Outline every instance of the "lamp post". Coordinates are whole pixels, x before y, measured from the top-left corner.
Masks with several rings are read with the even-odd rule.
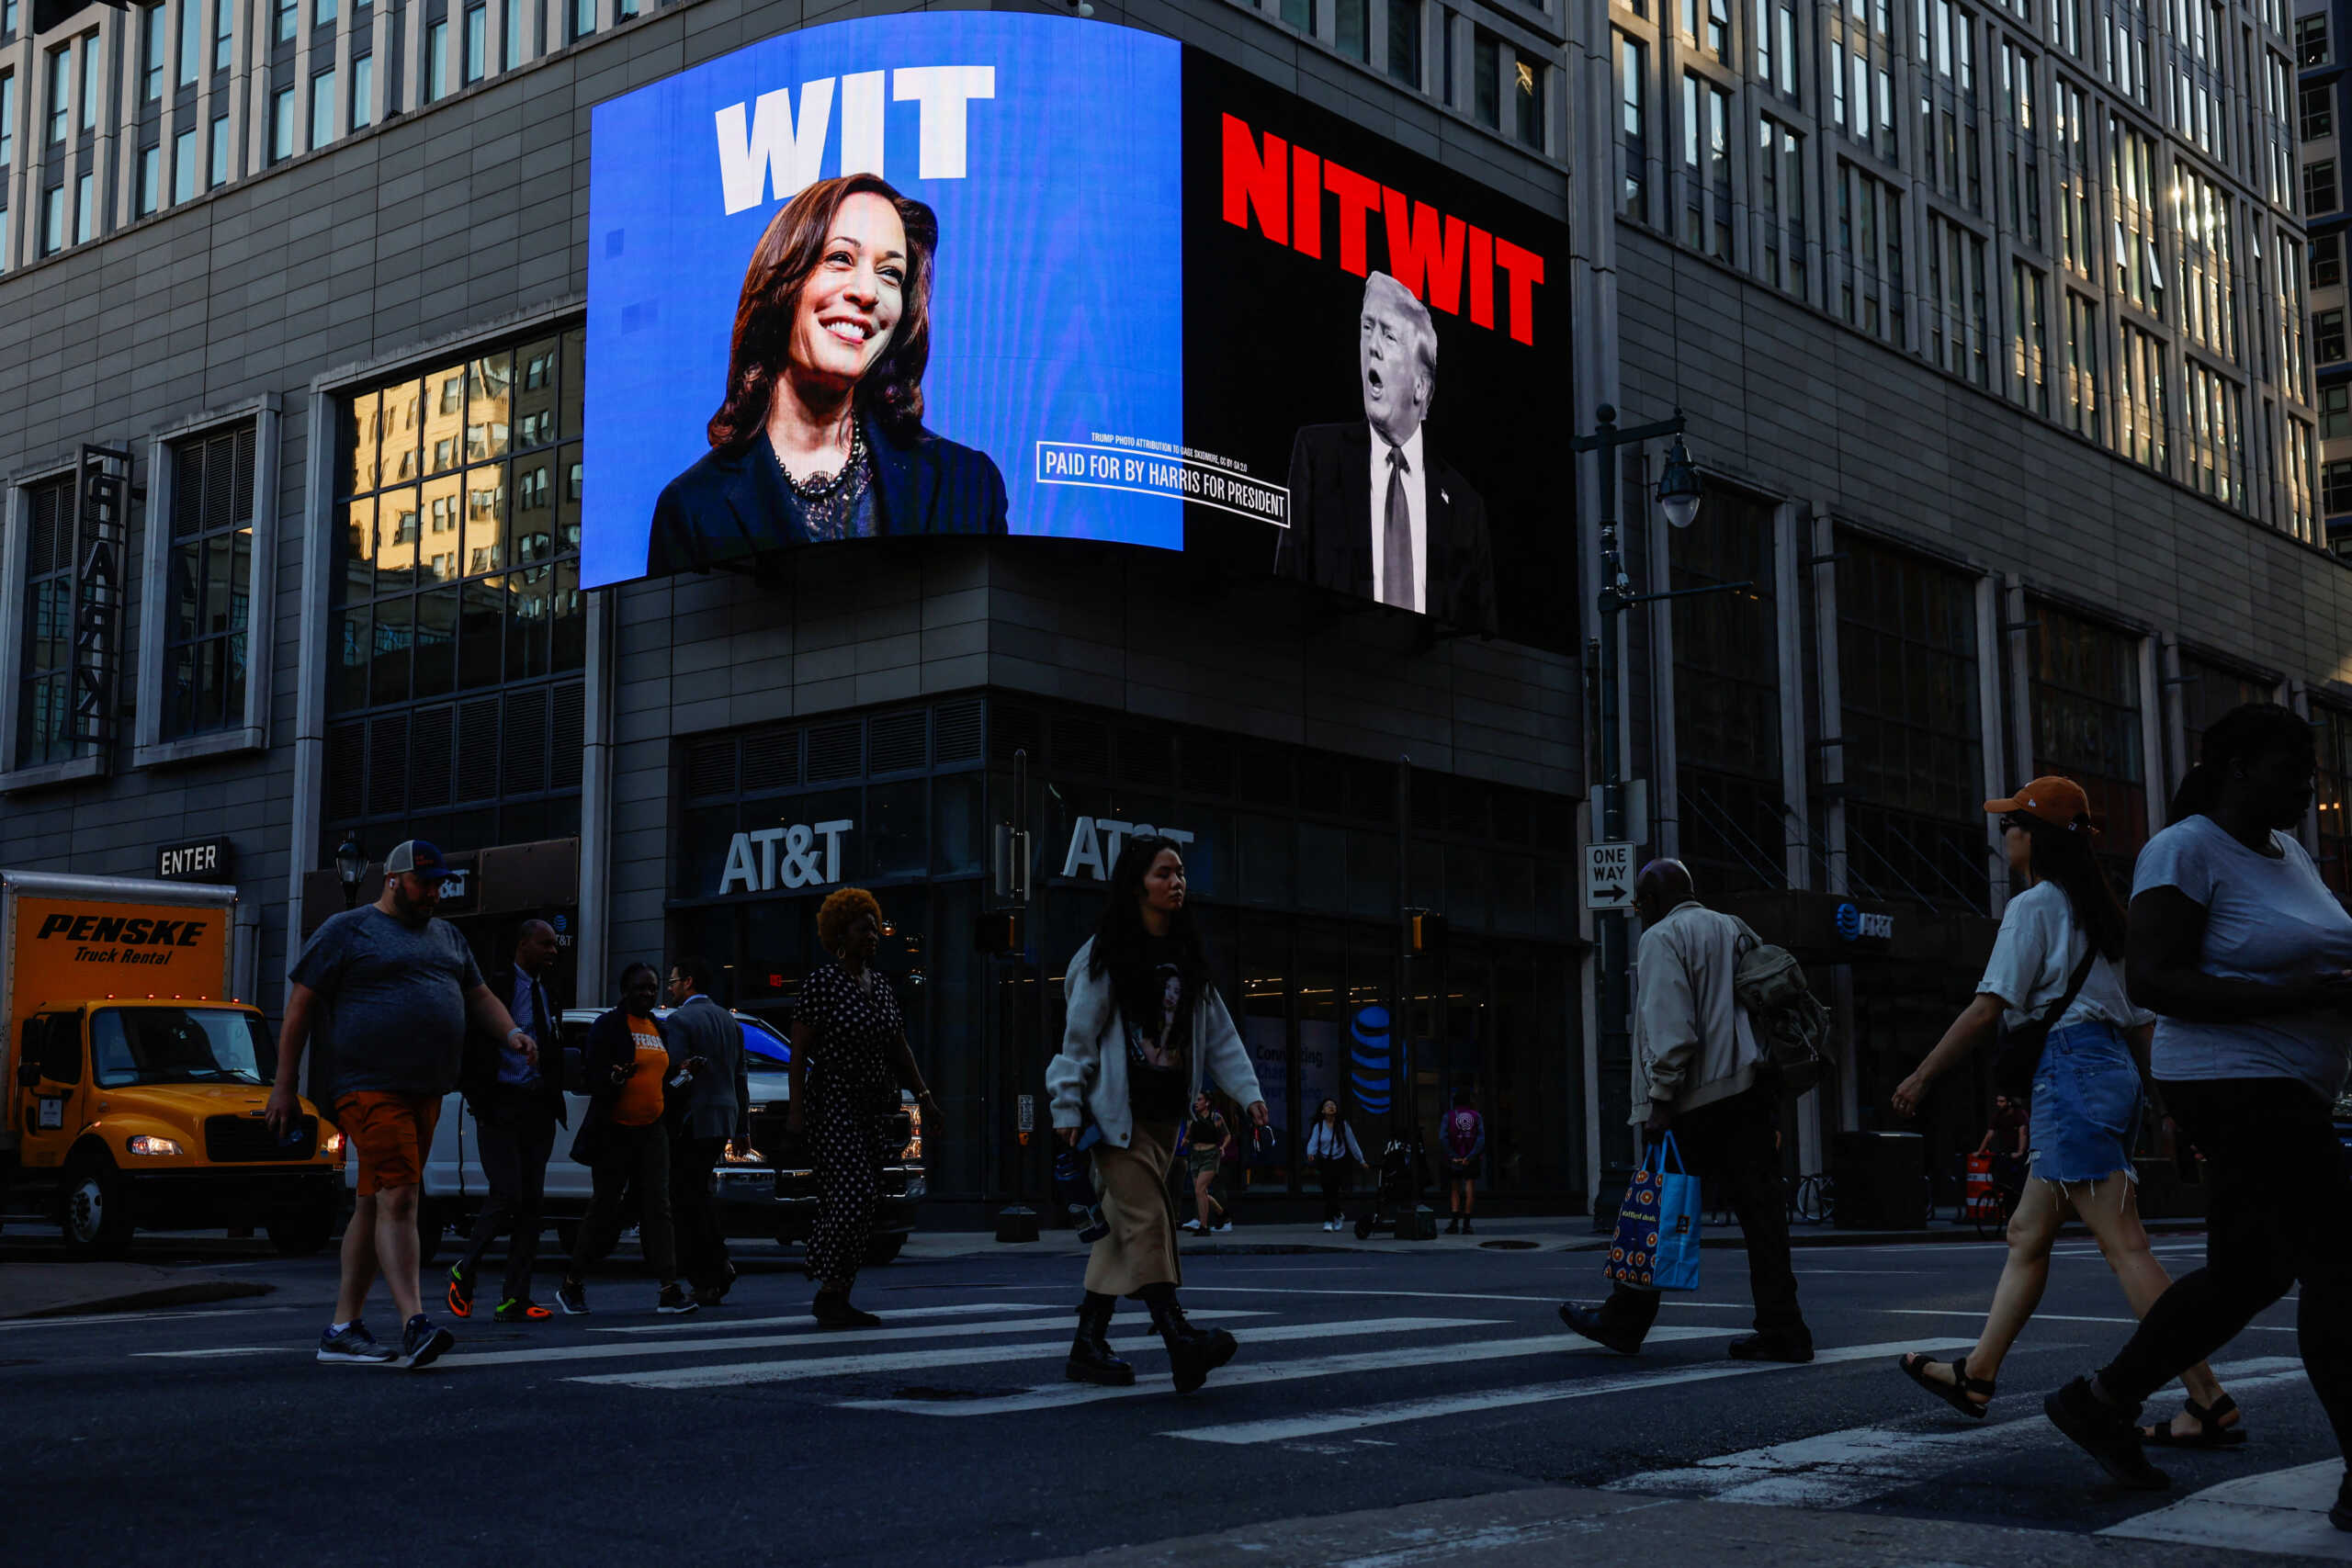
[[[356,829],[346,835],[334,852],[334,864],[343,888],[345,911],[355,908],[358,887],[368,867],[368,857]]]
[[[1625,570],[1618,525],[1619,449],[1668,436],[1675,437],[1655,494],[1668,525],[1686,528],[1695,520],[1701,499],[1701,481],[1683,438],[1687,422],[1679,411],[1667,420],[1621,429],[1612,404],[1599,406],[1595,432],[1571,440],[1573,451],[1602,453],[1600,524],[1601,554],[1598,648],[1592,650],[1600,688],[1600,795],[1596,835],[1601,842],[1620,842],[1626,831],[1620,722],[1618,615],[1636,606],[1667,599],[1747,588],[1748,581],[1637,594]],[[1596,913],[1600,984],[1599,1029],[1601,1043],[1623,1042],[1623,1058],[1630,1065],[1629,932],[1623,910],[1607,910]],[[1600,1135],[1603,1154],[1593,1207],[1597,1231],[1613,1225],[1614,1198],[1631,1177],[1632,1148],[1628,1120],[1630,1084],[1621,1096],[1612,1081],[1601,1084]],[[1602,1061],[1611,1067],[1620,1058],[1613,1049]]]

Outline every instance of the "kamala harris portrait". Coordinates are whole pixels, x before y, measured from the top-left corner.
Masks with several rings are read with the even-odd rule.
[[[824,179],[799,191],[770,222],[751,255],[734,320],[725,400],[707,423],[708,452],[662,489],[655,509],[647,568],[654,575],[755,557],[814,542],[929,534],[1005,534],[1008,495],[1001,470],[985,453],[947,440],[924,428],[922,380],[931,348],[930,306],[939,231],[933,211],[871,174]]]

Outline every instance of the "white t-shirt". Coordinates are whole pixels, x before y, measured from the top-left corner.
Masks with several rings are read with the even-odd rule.
[[[2217,977],[2268,982],[2309,978],[2327,970],[2352,968],[2352,918],[2326,886],[2306,850],[2290,836],[2273,832],[2276,858],[2253,851],[2201,814],[2162,830],[2143,849],[2135,866],[2134,895],[2161,887],[2173,887],[2209,911],[2199,967]],[[2153,1070],[2161,1080],[2288,1077],[2304,1082],[2324,1099],[2333,1099],[2344,1089],[2352,1021],[2335,1009],[2221,1023],[2160,1018],[2153,1049]]]
[[[2088,937],[2076,924],[2066,893],[2054,882],[2040,882],[2008,902],[1978,994],[1993,994],[2007,1003],[2002,1020],[2012,1030],[2033,1021],[2064,993],[2087,948]],[[2063,1018],[2049,1020],[2052,1029],[2102,1020],[2123,1030],[2150,1022],[2154,1015],[2133,1006],[2126,993],[2119,964],[2103,956],[2095,959],[2083,986]]]

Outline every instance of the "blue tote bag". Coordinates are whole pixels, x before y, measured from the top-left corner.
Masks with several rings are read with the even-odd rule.
[[[1633,1179],[1618,1214],[1617,1230],[1604,1267],[1604,1276],[1624,1285],[1651,1290],[1697,1290],[1700,1279],[1701,1182],[1685,1172],[1673,1135],[1668,1133]]]

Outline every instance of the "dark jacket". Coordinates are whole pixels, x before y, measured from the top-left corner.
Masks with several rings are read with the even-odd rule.
[[[486,1031],[469,1027],[458,1087],[478,1117],[489,1103],[503,1096],[526,1092],[497,1082],[497,1072],[506,1042]],[[539,1094],[560,1123],[569,1124],[564,1092],[564,1054],[560,1012],[543,980],[537,987],[544,1010],[531,1032],[538,1048]],[[500,972],[485,976],[485,985],[513,1014],[517,971],[511,962]]]
[[[1286,572],[1322,586],[1371,598],[1374,584],[1370,426],[1359,422],[1303,427],[1295,436],[1288,475],[1292,510],[1291,527],[1283,558]],[[1476,632],[1492,633],[1497,626],[1496,593],[1488,525],[1482,499],[1464,477],[1438,456],[1425,431],[1423,440],[1427,591],[1423,607],[1438,620]]]
[[[685,1091],[673,1095],[684,1100],[680,1128],[685,1137],[699,1139],[744,1137],[748,1132],[748,1066],[741,1025],[726,1008],[700,994],[672,1011],[664,1023],[673,1050],[684,1057],[703,1056],[707,1066]]]
[[[608,1125],[621,1089],[612,1080],[615,1068],[634,1064],[637,1055],[634,1035],[625,1010],[616,1006],[599,1015],[591,1026],[584,1047],[582,1073],[590,1101],[582,1121],[582,1130]],[[674,1053],[670,1071],[664,1074],[664,1122],[671,1121],[686,1101],[684,1092],[668,1090],[667,1080],[678,1068],[673,1034],[662,1019],[650,1020],[666,1047]]]
[[[712,449],[665,487],[656,503],[647,570],[657,576],[770,554],[812,542],[792,521],[784,480],[763,434],[738,447]],[[890,434],[868,415],[859,420],[873,461],[877,537],[935,534],[1006,534],[1008,501],[1002,474],[988,455],[919,428],[910,438]]]

